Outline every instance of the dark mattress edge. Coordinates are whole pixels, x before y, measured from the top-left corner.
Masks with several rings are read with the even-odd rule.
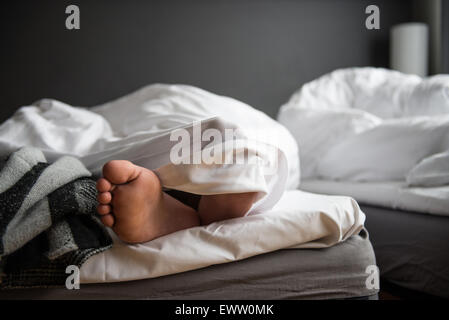
[[[365,225],[369,231],[370,237],[376,256],[377,263],[382,278],[391,283],[407,289],[413,290],[444,298],[449,298],[449,217],[385,208],[361,204],[360,207],[367,217]]]

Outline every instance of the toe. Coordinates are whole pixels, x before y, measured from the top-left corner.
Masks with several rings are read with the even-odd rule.
[[[108,205],[103,205],[101,204],[97,206],[97,210],[98,214],[103,215],[109,214],[111,211],[111,207]]]
[[[139,167],[135,165],[129,161],[123,160],[113,160],[106,163],[103,167],[103,174],[104,178],[114,184],[123,184],[131,181],[137,178],[140,172]]]
[[[98,191],[101,192],[106,192],[110,191],[112,187],[111,183],[107,180],[103,178],[101,178],[97,180],[96,186]]]
[[[106,214],[108,215],[105,215],[100,218],[103,224],[108,227],[113,227],[114,223],[114,217],[110,214]]]
[[[110,192],[102,192],[97,195],[97,199],[100,204],[109,204],[111,202],[112,196]]]

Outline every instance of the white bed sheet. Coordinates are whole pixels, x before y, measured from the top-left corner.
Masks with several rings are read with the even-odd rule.
[[[211,265],[234,261],[284,248],[322,248],[331,246],[347,239],[351,236],[359,233],[363,227],[365,216],[355,201],[349,197],[317,195],[296,190],[291,190],[284,193],[280,201],[270,210],[260,214],[222,221],[211,224],[179,231],[143,244],[128,245],[115,238],[113,248],[90,258],[80,269],[81,283],[116,282],[152,278],[202,268]]]
[[[406,181],[368,182],[356,182],[328,180],[308,179],[301,182],[300,189],[305,191],[333,195],[344,195],[352,197],[362,204],[380,206],[395,209],[407,210],[416,212],[440,215],[449,216],[449,186],[433,187],[408,187]]]

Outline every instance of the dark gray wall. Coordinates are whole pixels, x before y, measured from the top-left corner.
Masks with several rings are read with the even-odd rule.
[[[147,84],[157,82],[190,84],[240,99],[274,116],[280,106],[300,85],[336,68],[354,66],[388,66],[388,34],[390,25],[410,20],[411,14],[410,1],[390,0],[296,0],[214,0],[114,1],[110,0],[32,1],[19,0],[7,5],[3,4],[0,15],[1,75],[0,121],[6,119],[17,108],[44,97],[55,98],[74,105],[90,106],[118,97]],[[71,31],[65,29],[65,7],[70,4],[78,4],[81,11],[81,30]],[[365,7],[370,4],[379,5],[381,12],[381,30],[365,30]]]
[[[448,53],[449,39],[449,20],[449,0],[413,0],[413,19],[414,21],[426,23],[429,27],[429,75],[444,73],[448,73],[449,51]]]
[[[442,52],[443,66],[443,73],[449,74],[449,0],[443,0],[442,5],[442,48],[443,54]]]

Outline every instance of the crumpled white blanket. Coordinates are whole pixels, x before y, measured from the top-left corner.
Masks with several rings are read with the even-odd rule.
[[[68,155],[78,157],[94,175],[99,175],[105,162],[115,159],[124,159],[156,171],[164,187],[199,194],[211,194],[249,192],[259,192],[259,198],[247,214],[252,214],[271,208],[279,199],[285,189],[294,189],[299,183],[300,175],[297,145],[287,129],[266,115],[235,99],[216,95],[192,86],[155,84],[148,86],[114,101],[87,109],[77,108],[55,100],[45,99],[20,109],[8,120],[0,126],[0,155],[6,155],[23,146],[33,146],[42,150],[49,161]],[[199,160],[193,164],[174,164],[170,157],[174,146],[179,145],[180,139],[177,135],[171,140],[171,135],[175,129],[186,129],[190,135],[189,163]],[[206,164],[200,159],[202,154],[228,155],[247,155],[243,162],[232,161],[222,164]],[[208,129],[213,129],[221,135],[215,141],[215,136],[204,137]],[[194,148],[193,139],[202,141],[198,148]],[[236,133],[236,137],[226,135],[226,129]]]
[[[435,187],[449,184],[449,75],[438,75],[427,78],[403,74],[399,72],[380,68],[350,68],[335,71],[306,84],[292,96],[288,102],[281,107],[278,118],[293,134],[299,145],[301,160],[301,174],[304,179],[318,179],[357,182],[390,181],[406,181],[409,187]]]
[[[191,86],[158,84],[146,87],[114,101],[88,109],[76,108],[58,101],[46,99],[20,109],[8,120],[0,126],[0,155],[5,155],[23,146],[33,146],[41,149],[50,161],[67,154],[80,158],[87,168],[97,174],[106,161],[114,159],[125,159],[158,172],[164,187],[200,194],[258,191],[261,195],[245,217],[179,231],[144,244],[128,245],[115,238],[113,248],[88,260],[81,270],[82,282],[120,281],[154,277],[236,260],[286,247],[318,248],[331,246],[359,232],[363,226],[365,217],[354,200],[347,197],[330,197],[308,194],[297,190],[283,191],[296,188],[300,180],[299,160],[296,142],[286,128],[264,114],[236,100],[216,95]],[[202,132],[211,128],[225,133],[227,129],[240,129],[234,144],[228,144],[233,138],[220,141],[205,141],[199,150],[192,149],[191,156],[219,145],[223,153],[246,153],[250,159],[259,161],[218,165],[176,165],[170,161],[170,151],[177,141],[170,141],[170,133],[183,128],[194,135],[194,126],[200,119]]]

